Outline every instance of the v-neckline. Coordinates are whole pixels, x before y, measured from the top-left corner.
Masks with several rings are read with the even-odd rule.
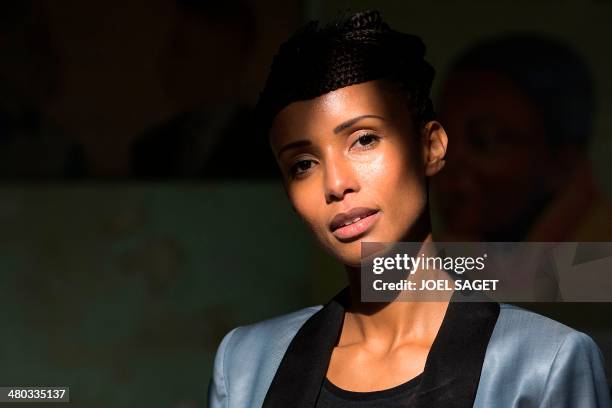
[[[414,407],[442,407],[449,408],[472,407],[474,402],[487,346],[499,314],[499,304],[494,302],[466,302],[458,301],[459,292],[455,292],[451,298],[441,325],[426,359],[425,367],[418,385],[415,390]],[[314,408],[326,374],[331,355],[339,337],[349,296],[349,288],[345,287],[317,312],[310,317],[297,332],[286,351],[268,390],[263,404],[265,408],[284,408],[288,406],[299,408]]]

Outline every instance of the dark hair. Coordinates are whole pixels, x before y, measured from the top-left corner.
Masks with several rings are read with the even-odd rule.
[[[398,84],[406,94],[413,110],[415,122],[420,126],[433,119],[435,115],[430,97],[430,92],[435,70],[424,58],[426,47],[419,37],[394,31],[384,22],[377,11],[365,11],[343,16],[321,28],[318,21],[312,21],[281,45],[273,60],[270,72],[255,109],[259,130],[266,135],[274,118],[281,109],[295,101],[311,99],[340,88],[376,79],[388,79]]]
[[[483,70],[496,72],[508,78],[525,93],[536,105],[541,115],[551,147],[567,145],[584,148],[592,131],[595,106],[594,88],[587,64],[580,55],[562,41],[534,33],[508,33],[497,37],[484,40],[460,54],[452,63],[450,73],[471,70]]]

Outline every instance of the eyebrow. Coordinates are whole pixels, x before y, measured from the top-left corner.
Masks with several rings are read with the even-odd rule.
[[[371,118],[376,118],[381,120],[385,120],[381,116],[369,114],[371,115],[362,115],[348,120],[342,123],[333,129],[334,134],[337,134],[346,129],[352,126],[358,122],[364,119]]]
[[[348,128],[349,128],[358,122],[364,119],[371,118],[376,118],[381,120],[385,120],[381,116],[369,114],[370,115],[361,115],[354,118],[348,120],[340,124],[333,129],[333,133],[337,134]],[[302,139],[297,141],[291,142],[281,147],[277,155],[279,158],[283,152],[289,149],[293,149],[312,145],[311,141],[306,139]]]
[[[285,150],[298,148],[311,145],[313,143],[309,140],[303,139],[304,140],[300,140],[288,143],[280,148],[278,153],[277,156],[280,157]]]

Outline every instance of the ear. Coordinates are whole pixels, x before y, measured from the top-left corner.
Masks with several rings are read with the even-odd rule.
[[[448,142],[448,138],[444,129],[440,123],[436,121],[430,121],[423,127],[423,154],[426,176],[432,176],[439,172],[445,165],[445,158]]]

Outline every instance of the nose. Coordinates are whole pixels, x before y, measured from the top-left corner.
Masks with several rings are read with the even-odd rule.
[[[338,155],[327,159],[326,161],[324,171],[324,183],[325,197],[328,204],[334,201],[341,201],[347,193],[359,191],[359,185],[357,179],[355,170],[349,161],[340,155]]]

